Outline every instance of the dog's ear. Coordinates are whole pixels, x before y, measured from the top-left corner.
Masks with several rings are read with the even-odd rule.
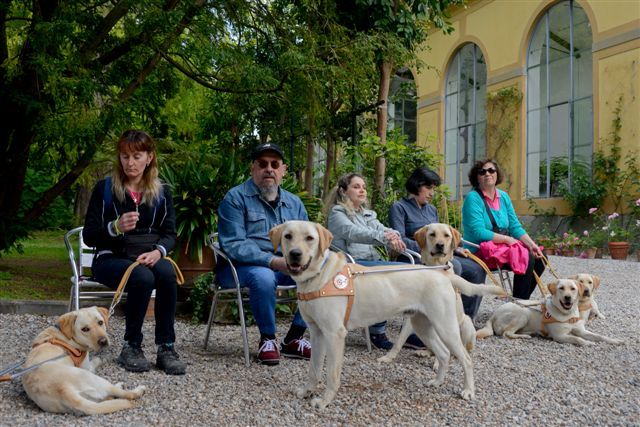
[[[461,240],[461,236],[458,230],[451,226],[449,226],[453,238],[452,241],[452,251],[460,245]]]
[[[104,307],[97,307],[98,312],[100,313],[103,319],[105,324],[105,329],[108,325],[109,319],[109,310]]]
[[[77,313],[75,312],[69,312],[64,314],[59,317],[57,321],[57,325],[59,329],[63,334],[66,338],[71,339],[73,338],[73,327],[75,323],[77,317]]]
[[[559,280],[556,280],[547,284],[547,287],[549,291],[552,295],[555,295],[557,291],[558,281]]]
[[[319,235],[319,256],[323,256],[325,251],[329,248],[331,243],[333,239],[333,236],[331,232],[323,226],[321,224],[315,223],[315,225]]]
[[[575,275],[571,275],[567,277],[568,279],[577,280],[578,280],[578,276],[577,274]]]
[[[578,288],[579,297],[582,297],[584,294],[584,287],[583,283],[580,282],[576,280],[574,280]]]
[[[414,238],[419,246],[422,251],[426,246],[426,237],[429,227],[429,225],[425,225],[414,233]]]
[[[594,285],[594,290],[598,288],[600,286],[601,280],[599,277],[600,276],[592,275],[591,275]]]
[[[280,224],[272,228],[269,232],[269,236],[273,246],[274,250],[274,252],[277,251],[277,250],[280,245],[282,232],[283,232],[284,224]]]

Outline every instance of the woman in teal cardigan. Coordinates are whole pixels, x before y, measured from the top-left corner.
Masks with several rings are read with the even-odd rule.
[[[511,201],[507,193],[495,187],[503,181],[503,174],[497,162],[492,159],[484,159],[476,162],[469,172],[469,180],[474,189],[465,198],[462,210],[462,217],[465,240],[478,244],[489,241],[499,244],[515,244],[519,239],[529,250],[529,260],[525,274],[518,275],[514,274],[514,282],[513,297],[521,299],[528,299],[535,289],[536,282],[533,274],[534,270],[540,277],[545,268],[542,260],[542,252],[538,246],[523,228],[515,212]],[[494,218],[497,228],[494,227],[487,211],[486,203],[489,207]],[[476,248],[468,248],[474,252]]]

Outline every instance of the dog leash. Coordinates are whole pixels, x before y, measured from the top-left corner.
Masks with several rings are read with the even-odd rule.
[[[0,371],[0,382],[4,382],[11,381],[16,378],[45,364],[53,361],[61,359],[69,355],[65,353],[52,358],[35,364],[23,369],[14,372],[27,361],[23,360],[12,365],[4,370]]]
[[[115,308],[122,298],[124,289],[127,283],[132,272],[140,264],[137,260],[126,269],[116,290],[109,309],[109,317],[111,317],[114,313]],[[173,259],[168,257],[164,257],[165,260],[168,260],[174,269],[176,276],[177,283],[180,285],[184,285],[184,277],[181,271],[178,266]]]
[[[351,274],[355,276],[356,275],[364,275],[381,273],[396,272],[410,271],[417,270],[447,270],[452,267],[446,264],[445,265],[429,266],[422,265],[418,266],[410,267],[406,267],[400,266],[392,268],[380,269],[370,269],[359,271],[352,271]]]

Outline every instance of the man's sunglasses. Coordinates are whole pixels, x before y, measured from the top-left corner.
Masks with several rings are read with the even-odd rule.
[[[281,161],[277,160],[273,160],[269,161],[262,159],[257,159],[256,162],[257,164],[260,169],[264,169],[268,167],[270,163],[272,169],[279,169],[282,164]]]
[[[482,169],[478,171],[478,175],[483,176],[487,173],[492,174],[496,173],[498,171],[494,168],[490,168],[486,169]]]

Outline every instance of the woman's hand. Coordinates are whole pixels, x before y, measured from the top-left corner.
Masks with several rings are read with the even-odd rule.
[[[142,265],[146,266],[150,268],[155,266],[155,264],[162,258],[162,254],[159,249],[152,250],[154,251],[144,253],[138,256],[139,257],[135,260]]]
[[[394,251],[401,253],[406,250],[406,245],[398,233],[391,231],[385,231],[384,236],[387,243]]]
[[[139,213],[134,211],[122,214],[119,218],[117,222],[117,227],[120,232],[123,233],[130,231],[134,229],[139,218]]]
[[[536,258],[542,258],[543,256],[543,254],[539,247],[538,248],[537,244],[533,243],[533,244],[530,248]]]

